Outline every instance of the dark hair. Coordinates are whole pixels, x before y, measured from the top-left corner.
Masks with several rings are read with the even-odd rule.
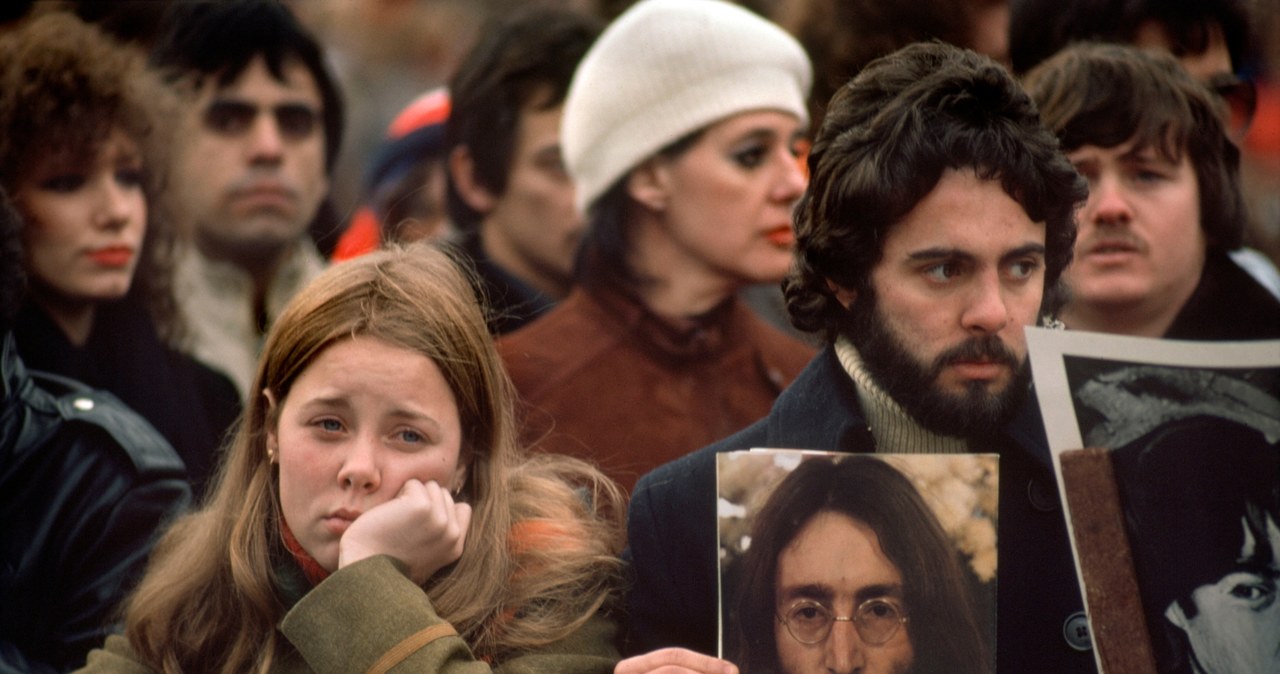
[[[338,85],[326,63],[320,44],[299,22],[286,5],[274,0],[220,0],[216,2],[174,2],[165,16],[160,36],[151,50],[150,61],[172,80],[191,77],[198,87],[208,78],[214,78],[218,87],[228,87],[240,76],[255,58],[262,57],[271,75],[283,83],[285,65],[296,60],[306,67],[315,81],[322,103],[322,115],[325,138],[326,170],[332,170],[341,145],[344,127],[344,105]]]
[[[0,86],[5,95],[0,100],[0,182],[12,191],[30,172],[33,162],[42,157],[59,156],[80,164],[92,160],[113,130],[119,129],[139,144],[154,132],[155,113],[146,105],[150,91],[132,76],[140,74],[133,54],[97,28],[67,13],[52,13],[30,19],[0,40]]]
[[[735,603],[740,630],[729,637],[738,639],[736,660],[745,674],[776,669],[778,658],[774,634],[778,555],[813,517],[825,511],[844,515],[865,524],[877,533],[883,553],[901,573],[916,671],[959,674],[991,671],[992,667],[958,555],[934,515],[911,482],[893,466],[875,457],[853,455],[833,461],[807,458],[780,483],[757,515],[751,531],[751,545],[743,557],[738,594]]]
[[[21,240],[22,220],[13,205],[6,190],[0,184],[0,345],[2,345],[4,337],[12,327],[12,323],[21,305],[25,292],[25,276]]]
[[[914,42],[936,39],[962,47],[973,47],[972,6],[978,3],[949,0],[914,0],[910,2],[885,2],[881,0],[779,0],[773,13],[777,21],[800,41],[814,64],[814,84],[809,99],[810,118],[816,129],[824,114],[824,106],[837,90],[871,61]]]
[[[880,259],[886,233],[936,186],[945,169],[973,168],[982,179],[996,179],[1033,221],[1045,222],[1046,269],[1042,313],[1052,314],[1067,298],[1060,276],[1070,261],[1076,233],[1074,210],[1087,196],[1087,186],[1060,151],[1055,137],[1042,126],[1034,104],[1003,67],[987,57],[941,43],[917,43],[873,62],[833,97],[808,159],[810,183],[795,212],[797,242],[796,259],[783,287],[792,323],[802,330],[825,333],[830,340],[840,332],[845,310],[828,287],[827,279],[845,288],[861,292],[869,291],[871,270]]]
[[[546,8],[536,8],[494,18],[482,29],[480,38],[457,69],[449,84],[452,107],[446,130],[447,153],[460,146],[467,146],[474,163],[475,180],[492,194],[502,194],[506,189],[522,113],[528,107],[547,110],[562,104],[577,65],[603,28],[598,19],[577,11]],[[473,230],[484,217],[463,200],[450,176],[447,191],[447,210],[452,221],[463,233]]]
[[[1058,136],[1065,152],[1087,145],[1111,148],[1133,140],[1138,147],[1150,147],[1174,163],[1187,154],[1196,176],[1199,190],[1200,222],[1210,245],[1228,250],[1240,247],[1247,218],[1239,183],[1240,151],[1226,133],[1218,102],[1211,91],[1196,81],[1168,54],[1115,44],[1077,44],[1063,50],[1028,73],[1023,82],[1040,109],[1044,124]]]
[[[1280,443],[1267,439],[1261,431],[1221,417],[1197,416],[1165,425],[1111,453],[1148,623],[1161,671],[1187,672],[1185,635],[1164,618],[1164,611],[1175,600],[1190,618],[1199,613],[1190,595],[1198,587],[1216,582],[1237,568],[1245,540],[1245,526],[1259,545],[1248,563],[1275,564],[1280,551],[1267,546],[1267,518],[1280,524]]]
[[[1172,43],[1175,56],[1203,53],[1207,47],[1212,28],[1216,26],[1221,29],[1234,68],[1240,68],[1253,45],[1246,0],[1074,0],[1065,3],[1058,0],[1012,0],[1011,5],[1010,28],[1010,57],[1015,72],[1024,73],[1062,49],[1075,42],[1091,41],[1133,43],[1140,25],[1153,21],[1165,29]]]
[[[147,203],[146,233],[127,299],[146,308],[162,338],[176,343],[184,334],[172,291],[173,251],[177,235],[158,198],[165,188],[164,166],[171,134],[166,122],[172,101],[162,85],[146,70],[141,58],[130,48],[117,42],[97,27],[66,12],[49,12],[24,21],[19,27],[0,38],[0,126],[0,186],[8,190],[14,209],[23,210],[18,189],[44,160],[85,169],[96,159],[113,131],[118,131],[138,145],[143,171],[142,187]]]
[[[605,285],[634,289],[650,283],[651,279],[643,276],[631,266],[628,253],[631,247],[631,209],[638,207],[627,186],[630,170],[603,193],[590,207],[587,217],[587,226],[582,234],[575,261],[575,279],[582,287],[597,287]],[[654,153],[668,160],[675,160],[697,144],[711,124],[690,132]]]

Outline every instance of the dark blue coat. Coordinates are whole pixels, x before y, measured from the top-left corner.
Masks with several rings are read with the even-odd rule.
[[[861,414],[853,382],[840,365],[832,347],[825,348],[778,399],[768,416],[733,436],[656,469],[639,480],[630,505],[628,556],[635,579],[627,600],[629,632],[625,649],[630,655],[665,646],[680,646],[715,655],[717,647],[716,453],[755,447],[772,447],[874,452],[874,441]],[[1092,651],[1071,647],[1065,633],[1078,637],[1084,628],[1083,607],[1045,435],[1033,398],[1029,397],[1023,413],[1001,433],[998,447],[974,449],[1000,453],[998,560],[997,667],[1002,674],[1096,672]]]

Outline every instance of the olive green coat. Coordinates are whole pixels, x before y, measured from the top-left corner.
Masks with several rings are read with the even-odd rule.
[[[566,639],[493,665],[477,660],[449,623],[437,616],[424,592],[401,573],[389,556],[367,559],[337,571],[300,599],[278,627],[287,646],[278,654],[271,672],[348,674],[366,672],[467,674],[489,672],[513,673],[610,674],[619,658],[614,642],[616,624],[598,615]],[[121,674],[153,674],[152,670],[136,661],[126,639],[112,635],[101,649],[92,651],[82,672]]]

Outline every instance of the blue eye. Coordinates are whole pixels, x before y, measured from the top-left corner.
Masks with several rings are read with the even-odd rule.
[[[318,420],[317,424],[322,430],[330,432],[338,432],[342,430],[342,424],[338,420],[330,418]]]
[[[400,431],[400,436],[401,440],[411,443],[419,443],[425,441],[425,436],[411,429]]]

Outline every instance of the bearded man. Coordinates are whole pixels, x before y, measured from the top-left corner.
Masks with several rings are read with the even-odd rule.
[[[809,157],[810,185],[796,212],[797,258],[783,288],[794,325],[825,336],[826,347],[777,401],[767,418],[720,442],[658,468],[641,479],[630,502],[628,555],[636,578],[628,597],[629,633],[625,666],[641,671],[666,663],[692,671],[724,671],[723,662],[704,655],[717,652],[715,453],[758,446],[891,453],[998,452],[1000,456],[999,572],[997,666],[1000,672],[1093,672],[1095,665],[1043,425],[1029,392],[1025,327],[1047,322],[1065,298],[1060,284],[1075,238],[1072,210],[1086,198],[1086,189],[1018,84],[995,61],[940,43],[912,45],[871,63],[832,98]],[[822,671],[873,671],[870,661],[823,664]],[[883,671],[903,671],[907,662],[890,662]]]

